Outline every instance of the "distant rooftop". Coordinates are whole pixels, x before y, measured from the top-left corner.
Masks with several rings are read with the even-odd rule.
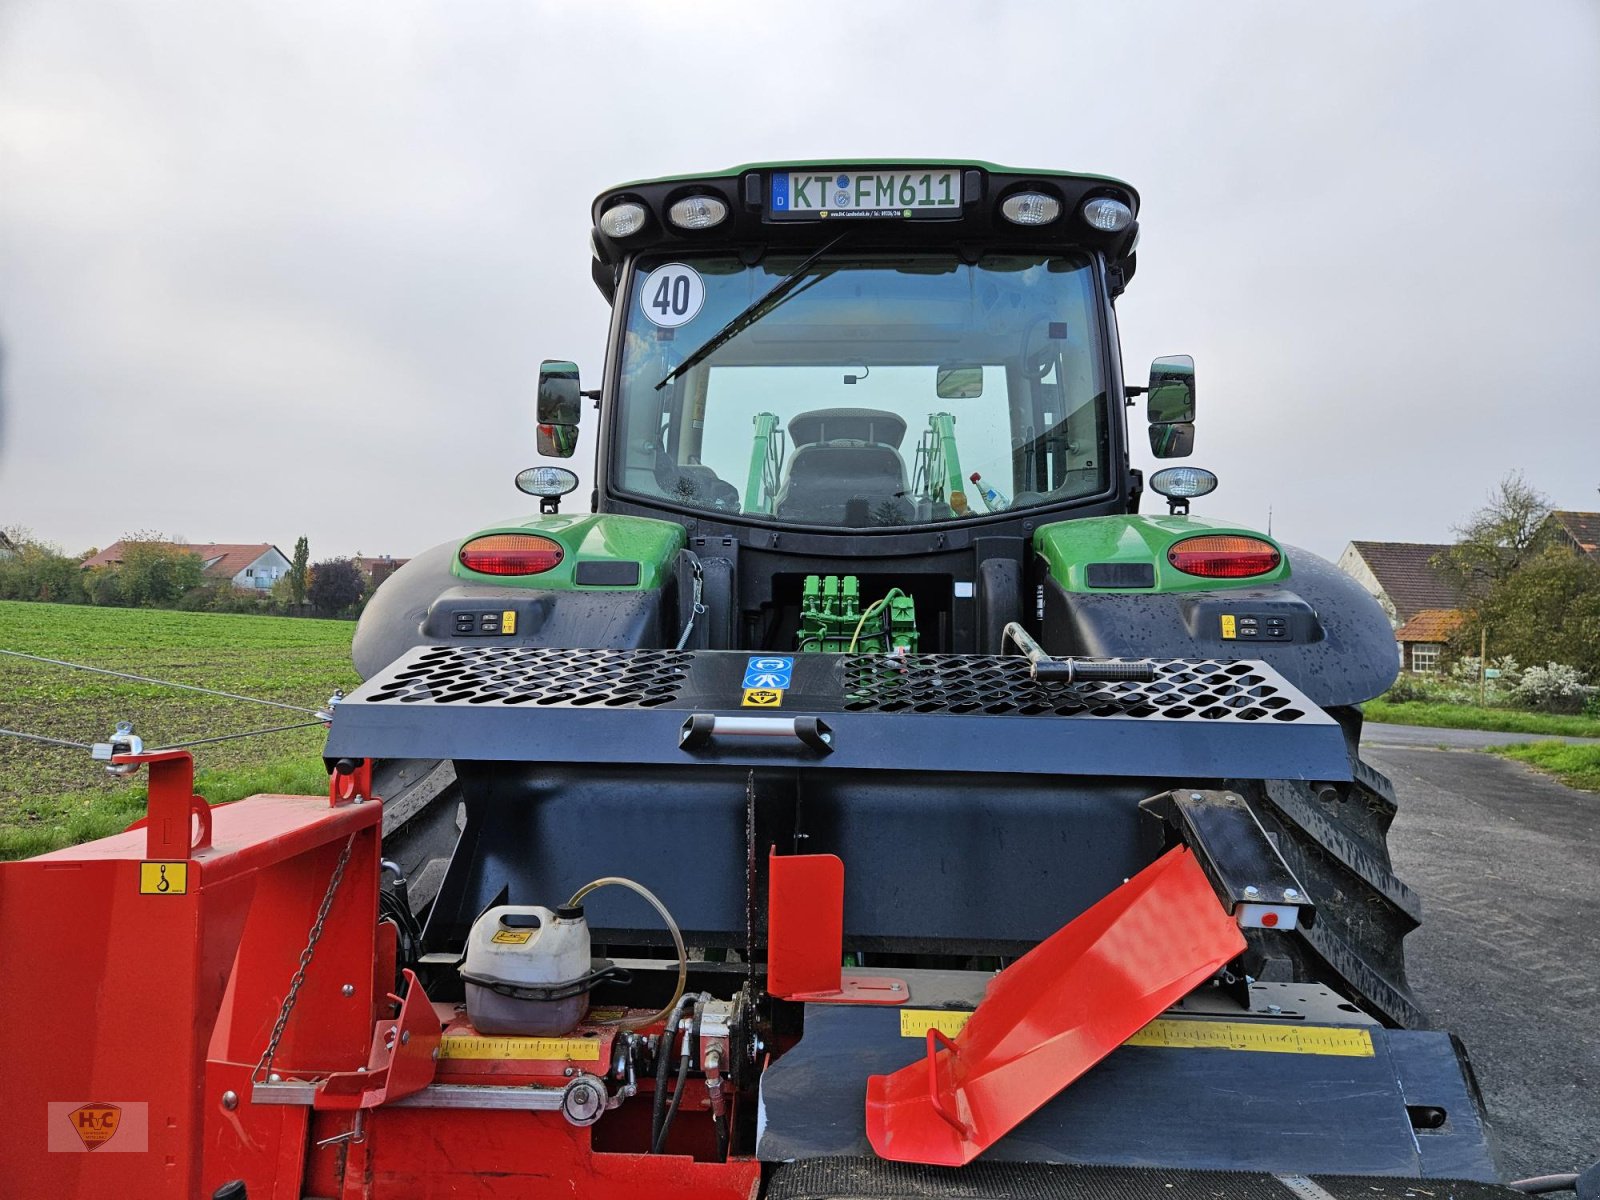
[[[1465,597],[1444,572],[1434,565],[1434,560],[1452,548],[1449,544],[1354,541],[1350,544],[1363,560],[1394,607],[1398,619],[1403,623],[1427,610],[1452,610],[1464,607]]]

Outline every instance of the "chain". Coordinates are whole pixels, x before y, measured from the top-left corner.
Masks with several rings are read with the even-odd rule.
[[[335,866],[330,882],[310,931],[308,943],[302,952],[298,967],[291,981],[281,1009],[264,1052],[252,1074],[252,1082],[268,1081],[274,1057],[304,981],[306,971],[311,962],[334,898],[352,851],[355,834],[351,834],[347,839]]]

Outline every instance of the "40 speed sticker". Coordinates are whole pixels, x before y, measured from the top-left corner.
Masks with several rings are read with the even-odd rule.
[[[687,323],[697,316],[704,302],[705,290],[703,279],[692,267],[679,263],[669,263],[655,269],[639,284],[639,302],[644,316],[660,328],[676,328]]]

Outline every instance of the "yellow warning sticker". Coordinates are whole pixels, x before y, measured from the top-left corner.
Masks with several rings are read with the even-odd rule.
[[[930,1028],[936,1028],[947,1037],[954,1037],[960,1032],[971,1015],[969,1011],[949,1010],[927,1010],[901,1009],[900,1014],[900,1036],[910,1038],[925,1038]]]
[[[525,944],[529,942],[534,930],[512,930],[502,929],[495,932],[491,938],[491,942],[502,944]]]
[[[751,707],[776,707],[781,706],[784,693],[784,689],[762,688],[745,688],[743,694],[742,706]]]
[[[1250,1022],[1158,1018],[1129,1038],[1124,1045],[1142,1047],[1228,1050],[1361,1057],[1371,1057],[1375,1054],[1370,1032],[1357,1028],[1282,1025]],[[937,1028],[949,1038],[961,1032],[971,1014],[966,1012],[931,1010],[900,1010],[900,1036],[925,1039],[929,1027]]]
[[[512,635],[516,633],[517,615],[516,610],[503,610],[501,614],[501,631],[503,635]]]
[[[580,1062],[597,1062],[601,1056],[598,1035],[586,1037],[500,1037],[445,1035],[440,1042],[440,1059],[569,1061]]]
[[[139,880],[139,894],[158,895],[187,894],[187,862],[168,862],[146,861],[140,863]]]
[[[1237,639],[1236,617],[1232,614],[1223,614],[1220,619],[1221,623],[1221,638],[1226,639]]]

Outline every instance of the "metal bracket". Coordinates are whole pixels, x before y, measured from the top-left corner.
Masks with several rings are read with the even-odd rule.
[[[149,780],[146,816],[128,825],[127,831],[146,829],[146,858],[153,860],[188,860],[195,851],[210,849],[212,844],[212,811],[208,802],[193,793],[193,757],[185,750],[163,750],[150,752],[112,753],[111,764],[136,770],[142,764],[149,768]]]
[[[1243,797],[1231,791],[1180,788],[1142,800],[1140,808],[1165,822],[1194,853],[1222,902],[1241,927],[1291,930],[1314,923],[1315,906]]]
[[[406,997],[389,996],[401,1006],[397,1018],[376,1022],[368,1065],[355,1071],[334,1072],[317,1081],[283,1080],[275,1074],[253,1085],[252,1102],[265,1105],[302,1105],[321,1110],[361,1110],[397,1102],[427,1088],[434,1080],[442,1028],[427,994],[410,969],[405,970]]]

